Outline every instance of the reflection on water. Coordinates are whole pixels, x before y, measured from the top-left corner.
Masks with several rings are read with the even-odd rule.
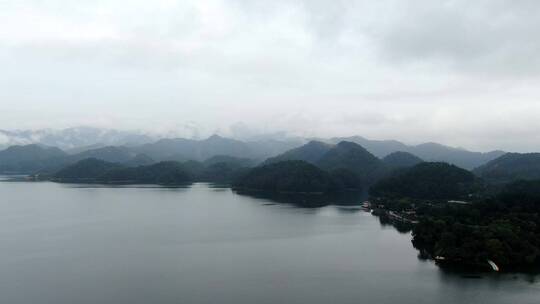
[[[89,183],[62,183],[58,185],[69,188],[90,188],[88,189],[97,188],[108,188],[112,189],[116,188],[120,189],[125,188],[130,188],[153,189],[188,189],[192,187],[192,184],[170,185],[141,184],[111,184]]]
[[[307,208],[318,208],[331,205],[346,206],[358,206],[367,199],[367,192],[358,192],[352,191],[336,194],[314,194],[292,193],[280,193],[261,191],[255,191],[235,190],[235,193],[262,200],[269,200],[277,203],[286,204],[290,204],[298,207]]]
[[[381,226],[382,227],[392,227],[394,228],[399,232],[403,234],[407,234],[411,232],[413,227],[412,224],[399,221],[392,220],[389,218],[385,216],[377,216],[377,220],[378,219]]]

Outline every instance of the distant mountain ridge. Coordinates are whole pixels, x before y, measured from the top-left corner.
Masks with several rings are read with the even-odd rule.
[[[190,160],[203,161],[214,156],[220,155],[253,160],[255,162],[274,162],[278,160],[298,159],[293,153],[299,153],[305,156],[301,159],[311,163],[316,161],[334,145],[342,141],[355,142],[380,159],[388,155],[398,151],[410,153],[426,161],[438,161],[447,162],[470,170],[480,166],[504,154],[501,150],[486,153],[474,152],[433,143],[428,143],[415,146],[409,146],[395,140],[371,140],[358,136],[309,142],[298,138],[281,140],[273,139],[258,139],[254,141],[245,141],[214,135],[206,139],[201,140],[181,138],[169,138],[157,139],[135,132],[129,132],[105,130],[94,128],[72,128],[59,131],[44,130],[38,131],[0,131],[0,148],[3,144],[17,142],[36,142],[42,146],[55,146],[72,156],[72,161],[93,157],[107,161],[127,163],[136,155],[144,155],[146,160],[142,161],[147,165],[149,158],[155,162],[171,160],[184,162]],[[22,172],[27,172],[34,168],[41,168],[41,165],[26,163]],[[0,172],[13,171],[7,169],[5,164]],[[63,159],[66,155],[55,155]],[[300,147],[308,142],[306,147]]]
[[[436,143],[426,143],[412,146],[393,140],[372,140],[359,136],[347,137],[333,138],[328,141],[331,143],[337,143],[341,141],[348,141],[356,143],[360,145],[379,158],[383,158],[391,153],[400,151],[410,153],[428,162],[445,162],[453,164],[466,169],[471,170],[505,154],[505,152],[498,150],[484,153],[480,152],[474,152],[459,148],[451,147]]]
[[[507,153],[502,156],[497,158],[474,170],[474,173],[487,181],[493,183],[505,183],[518,180],[531,180],[540,179],[540,153]]]
[[[98,145],[103,146],[121,145],[134,146],[155,141],[156,138],[141,132],[133,131],[123,131],[90,127],[74,127],[61,130],[46,129],[34,130],[0,130],[0,148],[16,145],[38,144],[57,147],[63,150],[74,149],[89,146],[94,146]]]
[[[161,139],[156,142],[143,145],[138,147],[134,147],[133,150],[139,153],[143,153],[156,160],[169,160],[182,161],[193,160],[202,161],[214,156],[222,155],[240,158],[247,158],[261,161],[267,158],[288,150],[300,144],[294,141],[272,141],[272,149],[268,148],[269,143],[262,141],[246,142],[214,135],[206,139],[199,140],[179,138],[175,139]]]
[[[26,173],[45,166],[50,163],[56,163],[57,160],[67,157],[67,154],[59,148],[46,146],[42,145],[33,144],[22,146],[20,145],[12,146],[0,152],[0,172],[7,173]]]
[[[384,175],[387,169],[382,161],[361,146],[352,142],[342,141],[335,145],[328,144],[318,141],[312,141],[302,146],[288,151],[275,157],[267,159],[264,163],[265,165],[288,161],[303,161],[316,166],[328,172],[332,172],[338,170],[346,170],[355,174],[363,186],[368,185]]]
[[[482,187],[482,182],[475,177],[470,171],[446,163],[428,162],[422,162],[410,168],[399,171],[390,176],[379,181],[370,189],[370,194],[377,197],[385,197],[402,198],[404,197],[422,199],[465,199]]]
[[[333,146],[329,144],[318,141],[313,140],[304,145],[285,152],[285,153],[270,158],[265,161],[265,164],[269,164],[283,161],[294,160],[301,160],[310,163],[314,164],[318,162]]]
[[[290,138],[283,136],[279,139],[268,137],[262,137],[244,141],[213,135],[206,139],[194,139],[170,137],[170,134],[152,134],[139,131],[123,131],[90,127],[76,127],[59,130],[50,129],[28,130],[0,130],[0,150],[16,145],[23,145],[36,144],[60,148],[69,154],[76,154],[92,149],[96,149],[111,146],[123,146],[127,147],[152,150],[148,155],[160,159],[184,156],[200,160],[206,159],[208,155],[227,154],[234,156],[264,159],[284,152],[295,147],[302,145],[305,141],[298,138]],[[215,153],[211,152],[213,148],[218,149]]]
[[[316,162],[318,166],[328,171],[344,169],[352,172],[358,176],[363,186],[368,185],[379,179],[385,175],[387,171],[385,164],[378,158],[361,146],[352,142],[342,141],[333,147]]]
[[[407,152],[397,151],[399,152],[394,152],[384,157],[383,160],[384,163],[391,168],[403,168],[412,167],[420,163],[424,162],[422,159],[411,153]]]
[[[305,193],[325,193],[343,190],[339,187],[340,183],[329,173],[310,163],[300,160],[286,160],[257,167],[251,170],[245,175],[234,183],[234,188],[242,190],[252,190],[276,192]]]

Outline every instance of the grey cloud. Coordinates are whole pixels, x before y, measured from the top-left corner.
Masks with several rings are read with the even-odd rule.
[[[476,1],[388,0],[373,1],[361,0],[287,0],[143,1],[109,0],[80,2],[63,0],[39,1],[0,0],[0,17],[6,25],[0,29],[0,85],[6,89],[0,91],[0,128],[66,126],[95,121],[109,127],[150,128],[190,136],[205,136],[217,129],[247,137],[284,130],[293,134],[313,136],[337,136],[358,134],[374,138],[395,138],[410,142],[437,141],[474,148],[530,149],[539,139],[530,131],[540,128],[534,117],[540,116],[539,99],[540,43],[537,32],[540,27],[540,1],[480,0]],[[495,136],[501,133],[513,134],[515,141]],[[245,123],[230,128],[235,121]]]
[[[419,1],[395,3],[392,13],[394,16],[389,23],[380,27],[372,36],[387,59],[402,62],[446,61],[454,67],[465,72],[507,73],[522,74],[536,74],[540,72],[540,58],[536,55],[540,49],[540,40],[532,38],[536,36],[540,27],[540,1],[471,1],[460,0],[456,1]]]

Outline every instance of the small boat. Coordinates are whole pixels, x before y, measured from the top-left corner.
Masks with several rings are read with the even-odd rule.
[[[371,206],[369,201],[364,201],[361,205],[362,208],[366,209],[370,209],[370,205]]]
[[[498,266],[492,261],[491,260],[487,260],[488,263],[492,268],[495,272],[499,272],[500,270]]]
[[[436,256],[435,259],[437,261],[443,261],[447,259],[443,256]]]

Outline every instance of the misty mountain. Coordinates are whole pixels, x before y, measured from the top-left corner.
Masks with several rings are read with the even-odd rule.
[[[363,184],[368,184],[384,175],[387,170],[383,162],[358,144],[344,141],[334,145],[327,144],[319,141],[312,141],[300,147],[293,149],[275,157],[267,159],[264,163],[269,164],[292,160],[298,160],[307,162],[315,165],[329,172],[342,169],[347,170],[357,175]]]
[[[504,183],[522,179],[525,180],[531,180],[540,179],[540,153],[527,153],[523,154],[517,153],[508,153],[491,161],[486,164],[475,169],[474,173],[491,183]]]
[[[134,157],[128,160],[123,162],[124,165],[131,167],[144,166],[154,164],[155,162],[153,159],[148,156],[144,154],[136,154]]]
[[[364,185],[369,184],[383,176],[387,170],[385,164],[378,158],[356,143],[350,142],[342,141],[325,153],[316,163],[321,168],[330,171],[340,169],[348,170],[356,174],[360,179]]]
[[[73,148],[65,149],[64,151],[69,154],[72,155],[81,153],[89,150],[93,150],[103,148],[108,146],[101,143],[95,143],[97,144],[93,144],[86,146],[82,146]]]
[[[94,145],[108,146],[117,145],[133,146],[151,142],[156,138],[138,132],[128,131],[122,131],[89,127],[76,127],[60,130],[45,129],[39,130],[0,130],[0,148],[15,145],[19,145],[38,144],[57,147],[65,150],[83,147],[94,146],[91,148],[96,148]],[[76,153],[82,151],[74,151]]]
[[[445,163],[440,163],[424,162],[410,168],[394,172],[392,175],[377,182],[370,190],[371,195],[382,197],[406,198],[429,199],[461,199],[468,198],[469,195],[481,189],[482,183],[471,172],[453,165]]]
[[[280,142],[274,141],[268,142],[262,141],[250,142],[246,142],[214,135],[204,140],[197,140],[180,138],[174,139],[162,139],[157,142],[136,147],[133,150],[139,153],[143,153],[156,160],[168,160],[183,161],[192,160],[203,161],[214,156],[223,155],[239,158],[248,158],[256,160],[261,160],[274,155],[273,153],[281,153],[297,144],[292,142]]]
[[[506,153],[502,151],[493,151],[485,153],[477,152],[473,152],[458,148],[454,148],[435,143],[426,143],[421,145],[413,146],[407,151],[427,161],[434,162],[446,162],[470,170],[475,168]]]
[[[53,176],[53,180],[61,182],[80,182],[119,183],[148,184],[155,184],[172,185],[192,182],[192,178],[191,174],[187,172],[181,164],[177,162],[162,162],[146,166],[128,167],[122,165],[93,158],[88,158],[67,166],[59,171]]]
[[[60,170],[53,175],[56,180],[69,180],[73,181],[78,180],[86,180],[91,179],[93,180],[104,175],[111,170],[119,168],[124,168],[119,164],[93,158],[89,158],[77,162],[73,164],[68,165]]]
[[[383,158],[383,162],[390,168],[404,168],[411,167],[423,162],[422,159],[410,153],[406,152],[398,151],[399,152],[394,152],[388,155]]]
[[[143,153],[156,160],[169,160],[182,161],[193,160],[202,161],[217,155],[224,155],[236,157],[247,157],[252,156],[252,152],[247,144],[243,142],[214,135],[204,140],[196,140],[180,138],[174,139],[162,139],[154,143],[144,145],[134,148],[136,152]]]
[[[75,163],[82,160],[91,158],[113,163],[121,163],[130,166],[148,165],[155,162],[150,157],[140,154],[138,154],[127,147],[119,147],[111,146],[84,151],[76,154],[70,155],[58,148],[32,144],[23,146],[12,146],[0,152],[0,172],[5,173],[17,173],[21,174],[44,173],[52,173],[67,165]]]
[[[284,138],[279,140],[275,139],[261,139],[253,141],[246,141],[246,144],[251,148],[252,154],[258,157],[251,157],[261,161],[270,157],[278,155],[287,151],[301,146],[306,143],[306,141],[298,138],[288,139],[289,138]]]
[[[131,164],[149,164],[155,162],[171,160],[183,162],[194,160],[202,162],[215,156],[225,156],[244,159],[252,159],[255,164],[267,158],[267,163],[289,160],[302,160],[315,164],[332,148],[332,144],[325,143],[320,141],[312,141],[302,146],[303,142],[299,139],[283,140],[270,139],[245,142],[215,135],[203,140],[186,139],[182,138],[170,139],[163,139],[138,145],[132,145],[138,141],[149,141],[150,137],[138,136],[128,132],[110,131],[88,128],[74,128],[48,134],[46,130],[36,131],[41,136],[35,136],[27,131],[10,132],[29,140],[53,142],[61,144],[61,146],[87,144],[93,141],[100,142],[69,149],[68,156],[63,153],[41,158],[41,164],[37,164],[35,159],[33,164],[27,163],[22,173],[32,173],[28,171],[46,168],[56,168],[60,165],[71,163],[87,158],[95,158],[107,161],[123,163],[129,162],[137,155],[145,155],[148,160],[134,160]],[[408,146],[396,141],[375,141],[356,136],[349,139],[377,157],[383,157],[398,151],[411,153],[427,161],[445,161],[468,169],[476,167],[500,156],[504,153],[497,151],[486,153],[471,152],[434,143],[430,143],[414,146]],[[11,163],[9,168],[4,165],[4,172],[13,170],[18,171],[23,168]],[[103,145],[108,141],[126,142],[131,141],[130,145]],[[327,142],[336,142],[336,137]],[[84,137],[89,134],[89,138]]]
[[[42,174],[41,178],[50,176],[52,180],[60,182],[117,183],[127,183],[138,184],[142,183],[157,184],[173,184],[189,182],[207,182],[230,183],[244,175],[249,171],[248,167],[243,166],[241,162],[237,160],[221,158],[223,162],[213,162],[203,163],[196,161],[179,162],[171,161],[166,161],[142,165],[136,165],[131,161],[140,160],[145,161],[150,160],[144,155],[138,155],[128,163],[118,163],[105,161],[101,159],[91,158],[85,159],[72,163],[66,164],[55,172],[47,174]]]
[[[334,144],[344,141],[353,142],[363,147],[371,153],[379,158],[382,158],[394,152],[401,151],[407,151],[408,153],[409,146],[406,145],[398,141],[392,140],[372,140],[359,136],[353,136],[351,137],[342,137],[332,138],[328,141]]]
[[[306,144],[297,148],[288,151],[280,155],[270,158],[265,161],[265,164],[275,163],[284,161],[293,160],[301,160],[309,163],[316,164],[331,148],[332,150],[332,145],[328,144],[318,141],[311,141]]]
[[[147,184],[176,185],[190,183],[193,181],[193,176],[183,167],[181,163],[169,161],[171,162],[161,162],[146,166],[130,167],[122,167],[113,169],[100,176],[97,177],[97,181],[108,183],[124,183]]]
[[[247,158],[242,158],[234,157],[226,155],[217,155],[207,159],[203,162],[205,166],[209,166],[222,163],[240,167],[252,167],[256,165],[255,161],[251,159]]]
[[[209,182],[213,182],[226,183],[233,182],[249,172],[250,168],[239,163],[225,162],[219,162],[206,165],[204,169],[201,171],[197,177],[197,181]]]
[[[215,135],[207,139],[201,140],[178,138],[160,138],[135,131],[123,131],[86,127],[77,127],[60,130],[45,129],[41,130],[0,130],[0,149],[15,145],[38,144],[57,147],[65,151],[69,154],[76,154],[86,151],[111,146],[122,146],[134,148],[133,152],[145,154],[156,161],[163,160],[174,160],[181,161],[194,160],[203,161],[208,158],[217,155],[224,155],[261,160],[281,154],[302,145],[307,141],[300,138],[290,138],[285,136],[275,137],[254,137],[250,140],[244,141],[222,137]],[[494,151],[486,153],[474,152],[459,148],[455,148],[435,143],[428,143],[417,145],[408,145],[395,140],[372,140],[359,136],[332,138],[327,140],[321,139],[320,141],[336,144],[342,141],[347,141],[357,143],[375,156],[382,158],[394,152],[401,151],[411,153],[427,161],[441,161],[451,163],[467,169],[473,169],[503,155],[503,151]]]
[[[342,141],[348,141],[357,143],[378,157],[383,158],[389,154],[400,151],[404,152],[408,152],[417,156],[426,161],[433,162],[447,162],[469,170],[473,169],[490,161],[506,153],[502,151],[493,151],[485,153],[477,152],[472,152],[464,149],[451,147],[436,143],[426,143],[414,146],[410,146],[394,140],[371,140],[358,136],[343,138],[333,138],[329,140],[332,144]]]
[[[242,190],[262,190],[271,192],[312,193],[324,193],[336,191],[336,184],[330,174],[314,165],[304,161],[294,160],[289,160],[269,164],[257,167],[251,170],[244,176],[234,183],[234,188]]]
[[[119,163],[123,163],[131,160],[138,155],[133,151],[129,148],[120,146],[108,146],[101,148],[88,150],[83,152],[72,155],[68,157],[70,162],[74,162],[85,159],[93,158],[109,162]]]
[[[199,158],[194,159],[207,159],[213,156],[220,155],[224,155],[236,157],[240,158],[244,157],[248,158],[253,157],[258,157],[251,147],[246,143],[238,140],[227,138],[222,137],[217,135],[214,135],[204,140],[198,142],[199,150]]]
[[[57,162],[68,155],[65,152],[58,148],[34,144],[21,146],[19,145],[10,147],[0,152],[0,172],[7,173],[25,173],[31,171],[37,170],[43,167]]]

